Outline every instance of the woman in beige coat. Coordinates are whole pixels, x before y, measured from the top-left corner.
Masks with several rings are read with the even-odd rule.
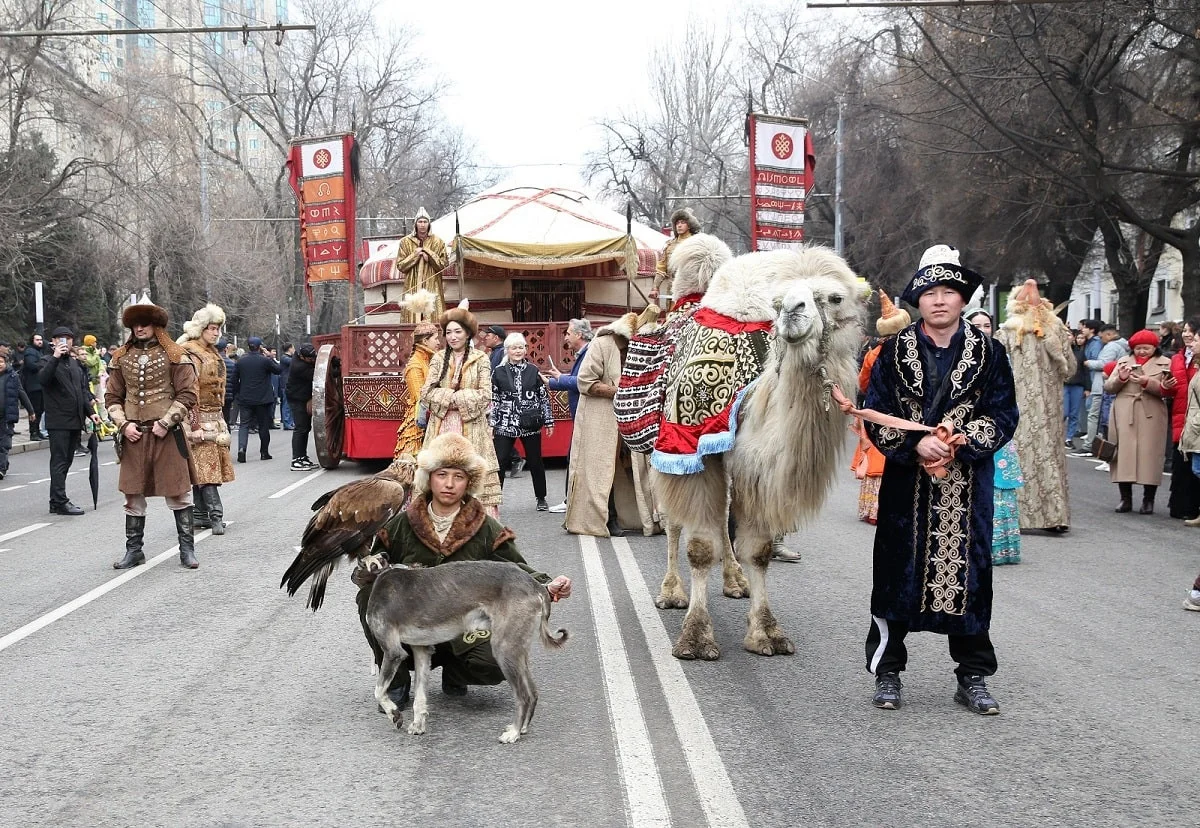
[[[1164,397],[1172,397],[1175,392],[1175,381],[1170,372],[1170,360],[1158,354],[1158,336],[1148,329],[1135,333],[1129,341],[1134,353],[1119,360],[1104,385],[1104,390],[1115,395],[1110,416],[1108,432],[1109,438],[1117,447],[1116,457],[1111,461],[1110,479],[1118,485],[1121,498],[1115,512],[1132,512],[1132,488],[1135,483],[1143,485],[1143,500],[1139,514],[1153,514],[1157,487],[1161,484],[1164,457],[1163,448],[1167,440],[1170,424]]]
[[[487,467],[478,499],[490,516],[498,517],[502,494],[498,473],[498,464],[487,414],[492,401],[491,363],[485,353],[470,346],[478,330],[476,319],[466,308],[463,304],[442,314],[439,321],[446,347],[431,358],[427,377],[419,398],[429,412],[423,447],[428,448],[438,435],[451,432],[463,434],[483,458]]]

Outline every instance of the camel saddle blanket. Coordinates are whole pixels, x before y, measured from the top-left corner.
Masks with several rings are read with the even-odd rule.
[[[723,453],[732,448],[734,435],[730,427],[730,412],[737,393],[762,373],[771,348],[773,321],[742,322],[702,306],[682,327],[666,372],[664,400],[658,438],[651,456],[651,465],[662,473],[682,475],[698,473],[704,469],[704,455]]]
[[[664,324],[645,334],[637,334],[630,340],[614,403],[614,411],[620,435],[628,448],[634,453],[651,454],[657,440],[665,395],[666,369],[681,331],[697,308],[702,295],[693,294],[676,301]]]

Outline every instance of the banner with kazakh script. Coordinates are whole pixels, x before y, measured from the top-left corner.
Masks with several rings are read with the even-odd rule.
[[[300,243],[304,261],[306,287],[315,283],[335,281],[354,281],[356,264],[355,245],[355,231],[357,148],[352,133],[311,139],[295,139],[291,144],[288,161],[289,179],[298,201],[300,222]]]
[[[754,251],[796,247],[803,245],[805,201],[812,187],[815,157],[806,120],[752,113],[748,116],[750,125],[751,246]]]

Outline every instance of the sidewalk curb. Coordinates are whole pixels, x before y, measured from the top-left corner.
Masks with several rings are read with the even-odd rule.
[[[10,450],[9,454],[16,454],[48,448],[50,442],[46,440],[38,440],[34,441],[14,442]]]

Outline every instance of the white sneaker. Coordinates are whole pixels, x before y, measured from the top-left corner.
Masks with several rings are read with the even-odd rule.
[[[1110,471],[1110,464],[1107,462],[1100,462],[1095,468],[1097,471],[1106,472]]]
[[[551,513],[565,513],[567,510],[567,504],[565,500],[561,503],[549,507],[548,511]]]

